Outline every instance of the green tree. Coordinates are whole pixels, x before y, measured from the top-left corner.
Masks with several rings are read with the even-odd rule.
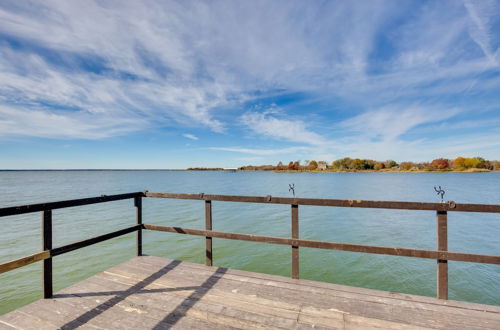
[[[359,170],[365,169],[364,168],[364,163],[361,159],[357,158],[352,161],[350,169]]]
[[[374,169],[375,164],[376,162],[372,160],[368,159],[363,159],[362,161],[363,165],[363,169],[368,170]]]
[[[399,164],[395,161],[393,160],[389,160],[387,161],[386,162],[386,168],[391,168],[399,166],[397,165]]]
[[[353,160],[347,156],[340,161],[341,167],[341,169],[350,169],[352,168],[352,164]]]

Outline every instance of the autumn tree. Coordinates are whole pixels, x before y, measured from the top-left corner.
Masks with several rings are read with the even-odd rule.
[[[447,169],[450,167],[450,163],[448,159],[440,158],[433,160],[430,165],[431,169],[438,170],[442,170]]]
[[[400,169],[407,171],[411,170],[413,168],[414,164],[411,162],[404,162],[400,163]]]
[[[316,170],[318,168],[318,164],[315,160],[311,160],[308,164],[308,166],[307,166],[309,170]]]
[[[473,168],[479,168],[481,161],[475,158],[465,158],[464,164],[464,168],[468,169]]]
[[[452,168],[459,170],[462,170],[466,168],[465,163],[466,159],[463,157],[457,157],[452,163]]]
[[[332,168],[342,170],[351,168],[352,159],[348,157],[345,157],[345,158],[337,160],[332,163]]]

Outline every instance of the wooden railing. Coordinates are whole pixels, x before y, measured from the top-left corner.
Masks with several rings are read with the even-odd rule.
[[[205,257],[207,266],[213,266],[212,238],[219,238],[287,245],[291,246],[291,278],[299,279],[299,248],[304,247],[367,253],[433,259],[437,260],[437,298],[448,299],[448,260],[493,264],[500,265],[500,256],[454,252],[449,252],[447,246],[447,212],[475,212],[500,213],[500,205],[476,204],[461,204],[453,202],[437,203],[406,202],[295,198],[264,196],[244,196],[193,194],[158,193],[147,191],[116,195],[63,201],[14,207],[0,208],[0,217],[35,212],[42,212],[42,252],[1,264],[0,265],[0,274],[39,261],[43,261],[43,298],[49,298],[53,296],[52,277],[52,258],[59,255],[129,233],[137,232],[136,250],[138,256],[142,255],[142,229],[200,236],[204,236],[206,240]],[[299,239],[299,205],[340,207],[435,211],[437,222],[437,250],[414,249],[395,247],[375,246]],[[56,248],[52,247],[52,210],[56,209],[121,200],[133,198],[136,211],[136,225],[127,228]],[[212,201],[276,204],[286,204],[291,206],[291,238],[212,231]],[[142,223],[142,197],[197,200],[205,202],[205,230],[147,224]]]
[[[11,261],[6,263],[0,264],[0,274],[15,269],[43,260],[42,273],[42,294],[44,298],[49,298],[53,296],[52,261],[53,257],[110,239],[136,231],[138,232],[137,239],[137,256],[142,254],[142,203],[143,191],[133,193],[87,198],[37,204],[0,208],[0,217],[30,213],[37,212],[41,212],[42,246],[42,251],[35,254]],[[57,209],[87,205],[121,200],[134,199],[136,210],[136,225],[123,229],[74,243],[54,248],[52,242],[52,210]]]

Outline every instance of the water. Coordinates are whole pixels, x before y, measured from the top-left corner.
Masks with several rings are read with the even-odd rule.
[[[133,171],[34,171],[30,172],[0,172],[0,207],[146,190],[164,192],[289,196],[288,183],[294,183],[298,197],[381,200],[438,201],[432,186],[440,185],[446,189],[445,199],[459,202],[500,204],[500,173],[286,173],[240,172]],[[436,249],[436,212],[316,207],[299,207],[300,237],[306,239],[425,249]],[[300,248],[301,278],[419,295],[436,296],[436,262],[433,260]],[[53,211],[54,247],[124,228],[135,223],[135,211],[132,200],[127,200]],[[54,258],[54,287],[58,290],[129,259],[135,253],[135,233],[123,236]],[[213,230],[290,237],[290,207],[286,205],[271,205],[213,202]],[[286,276],[290,276],[290,247],[268,244],[214,239],[214,265]],[[449,212],[449,251],[500,255],[500,214],[460,213]],[[500,305],[500,266],[449,261],[449,299]],[[40,213],[0,218],[0,263],[40,251]],[[203,229],[204,224],[204,204],[198,201],[143,199],[143,222]],[[40,298],[41,278],[41,262],[0,275],[0,315]],[[204,237],[145,231],[143,237],[145,254],[204,263]]]

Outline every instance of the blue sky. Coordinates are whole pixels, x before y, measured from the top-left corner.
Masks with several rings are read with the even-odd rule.
[[[420,161],[441,157],[478,156],[500,160],[500,3],[496,1],[97,1],[37,1],[1,0],[0,5],[0,168],[183,168],[191,166],[213,166],[230,167],[311,159],[331,161],[345,156],[366,158]]]

